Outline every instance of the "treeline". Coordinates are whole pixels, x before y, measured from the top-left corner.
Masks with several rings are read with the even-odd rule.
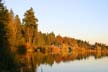
[[[20,20],[21,20],[18,15],[14,15],[14,13],[11,9],[10,12],[6,7],[5,8],[1,2],[0,5],[0,17],[1,29],[0,27],[1,33],[0,31],[1,36],[5,37],[5,38],[3,38],[1,37],[0,37],[4,41],[5,39],[6,37],[7,39],[7,40],[9,44],[10,47],[11,45],[11,50],[16,51],[14,50],[18,50],[16,48],[22,47],[24,46],[26,48],[34,48],[38,46],[42,46],[47,45],[45,46],[52,45],[58,46],[63,44],[70,45],[70,46],[78,48],[78,47],[80,48],[84,47],[82,48],[91,48],[95,47],[93,48],[99,47],[104,48],[108,48],[108,46],[107,46],[104,44],[99,43],[95,43],[94,45],[89,44],[89,42],[76,39],[67,37],[63,37],[59,35],[58,36],[54,36],[56,35],[52,32],[50,33],[43,33],[38,31],[38,20],[34,13],[33,8],[31,8],[24,13],[24,17],[21,22]],[[3,45],[6,43],[2,44]]]
[[[47,47],[52,45],[60,47],[58,46],[65,44],[72,47],[77,48],[85,48],[94,49],[98,48],[103,49],[108,49],[108,46],[104,44],[98,43],[94,43],[96,44],[92,45],[85,41],[79,40],[73,38],[65,37],[59,36],[61,35],[55,36],[55,34],[53,32],[49,33],[43,33],[38,31],[38,20],[34,13],[33,8],[31,8],[24,13],[24,17],[21,22],[20,20],[21,20],[18,15],[14,15],[14,12],[12,10],[8,10],[3,4],[3,3],[0,2],[0,69],[4,69],[6,70],[11,69],[11,72],[12,72],[12,69],[13,71],[14,72],[18,72],[16,71],[13,70],[15,68],[13,67],[17,67],[17,56],[18,54],[22,54],[26,53],[26,50],[29,49],[34,49],[38,47]],[[10,61],[12,62],[9,62]]]

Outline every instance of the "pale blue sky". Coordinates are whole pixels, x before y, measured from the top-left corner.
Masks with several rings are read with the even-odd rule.
[[[6,5],[8,9],[10,9],[12,8],[15,14],[17,14],[21,17],[19,18],[23,18],[24,12],[30,8],[31,7],[33,7],[36,16],[39,20],[39,30],[43,32],[48,32],[48,33],[53,31],[56,35],[61,34],[59,35],[66,36],[67,36],[83,40],[86,40],[90,42],[90,43],[94,43],[95,41],[104,43],[108,44],[108,0],[5,0],[5,5]]]

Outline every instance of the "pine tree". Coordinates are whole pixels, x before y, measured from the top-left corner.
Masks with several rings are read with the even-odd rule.
[[[9,15],[9,22],[7,26],[8,28],[8,40],[10,44],[12,52],[13,51],[15,51],[15,47],[13,46],[15,46],[16,38],[16,31],[14,18],[14,14],[12,10],[10,10]]]
[[[36,19],[32,8],[28,9],[30,10],[27,10],[24,16],[23,22],[25,31],[25,35],[26,43],[30,44],[30,45],[34,43],[36,39],[36,37],[38,30],[38,26],[37,28],[38,24],[37,25],[38,20],[37,17]]]
[[[9,18],[9,13],[6,7],[3,6],[3,3],[0,3],[0,72],[5,71],[5,70],[8,71],[13,72],[17,72],[16,66],[17,68],[17,61],[16,63],[14,52],[11,51],[11,47],[10,44],[11,44],[9,40],[8,41],[10,33],[11,32],[9,28],[9,21],[10,23]]]
[[[24,43],[24,39],[22,33],[22,28],[19,16],[17,14],[15,17],[15,28],[16,40],[16,46],[23,45]]]

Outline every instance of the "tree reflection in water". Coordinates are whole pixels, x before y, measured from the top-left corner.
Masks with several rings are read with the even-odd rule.
[[[62,54],[64,55],[60,54],[51,54],[39,52],[29,53],[25,54],[27,55],[22,55],[20,56],[21,70],[19,71],[24,72],[37,72],[37,68],[41,65],[39,64],[47,64],[51,66],[55,63],[54,62],[58,63],[62,62],[66,62],[70,61],[79,60],[86,59],[90,56],[94,56],[95,59],[98,59],[103,57],[108,56],[108,52],[100,52],[94,51],[96,52],[90,52],[86,51],[84,52],[72,51],[72,53],[70,54],[64,54],[66,55]],[[44,71],[41,67],[41,72],[45,72]]]

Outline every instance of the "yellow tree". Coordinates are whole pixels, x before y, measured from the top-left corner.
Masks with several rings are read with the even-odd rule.
[[[12,10],[9,12],[9,21],[8,25],[7,25],[10,32],[8,32],[8,40],[10,44],[11,48],[12,51],[16,51],[15,50],[14,46],[15,48],[16,35],[16,30],[14,20],[14,14]]]
[[[38,23],[38,19],[36,18],[35,17],[34,12],[32,8],[29,9],[29,11],[28,9],[24,15],[23,23],[24,25],[25,37],[26,43],[29,49],[30,45],[34,44],[32,43],[36,41],[34,41],[36,36],[36,35],[38,31],[38,27],[36,26],[38,26],[37,21]]]

